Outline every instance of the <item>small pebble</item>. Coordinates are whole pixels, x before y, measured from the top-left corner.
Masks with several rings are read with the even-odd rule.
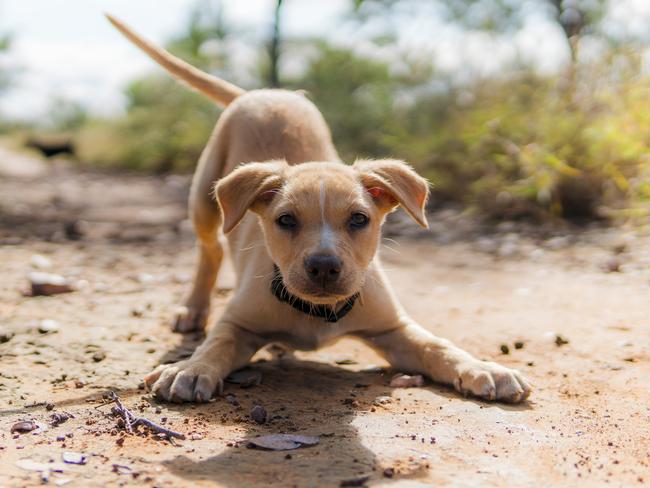
[[[38,331],[43,334],[50,333],[55,333],[59,331],[60,327],[58,322],[54,320],[48,319],[43,319],[38,327]]]
[[[98,351],[93,354],[92,358],[94,362],[100,362],[106,358],[106,354],[102,351]]]
[[[267,412],[263,407],[259,405],[255,405],[252,409],[250,413],[251,418],[256,422],[256,423],[261,424],[265,423],[267,419]]]
[[[6,343],[7,342],[11,340],[14,336],[15,335],[14,332],[3,332],[1,333],[0,334],[0,344]]]
[[[65,463],[72,464],[82,465],[86,464],[87,458],[84,454],[79,453],[75,452],[67,451],[62,454],[62,458]]]
[[[569,340],[558,334],[555,337],[555,343],[558,347],[564,345],[569,344]]]
[[[378,396],[380,397],[376,397],[373,403],[376,405],[384,405],[388,404],[392,402],[392,398],[389,396]]]
[[[10,433],[16,433],[14,432],[23,433],[30,432],[37,429],[38,425],[33,421],[21,421],[13,424],[10,430]]]

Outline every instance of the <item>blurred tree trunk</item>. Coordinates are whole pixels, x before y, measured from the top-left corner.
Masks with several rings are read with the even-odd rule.
[[[275,8],[273,30],[272,37],[269,46],[269,52],[270,62],[268,83],[270,87],[276,88],[280,86],[279,75],[279,64],[280,52],[281,34],[280,25],[283,0],[277,0]]]
[[[555,20],[561,28],[570,53],[570,62],[567,67],[563,85],[565,91],[569,98],[568,102],[572,105],[576,86],[576,82],[580,39],[584,32],[586,25],[586,12],[580,8],[578,3],[574,0],[547,0],[552,4],[555,9]]]
[[[574,65],[577,63],[578,53],[578,46],[580,37],[585,26],[585,13],[581,11],[578,7],[573,5],[565,0],[549,0],[556,10],[556,21],[562,29],[570,52],[571,64]]]

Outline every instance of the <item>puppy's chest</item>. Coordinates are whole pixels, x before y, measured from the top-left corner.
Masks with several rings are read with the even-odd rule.
[[[269,331],[263,335],[270,341],[278,342],[297,350],[315,350],[328,344],[350,332],[343,322],[331,323],[318,318],[308,318],[304,320],[299,320],[293,323],[288,327],[284,327],[280,330]]]

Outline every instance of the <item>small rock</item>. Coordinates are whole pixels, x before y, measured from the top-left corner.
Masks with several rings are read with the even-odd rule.
[[[389,396],[379,396],[378,398],[377,396],[373,402],[376,405],[384,405],[392,403],[392,398]]]
[[[525,345],[526,344],[522,341],[516,341],[514,344],[515,349],[523,349]]]
[[[30,432],[35,430],[39,427],[36,422],[31,420],[27,421],[21,421],[13,424],[10,430],[10,433],[25,433]]]
[[[73,464],[82,465],[86,464],[87,458],[84,454],[79,453],[75,452],[67,451],[62,454],[62,459],[65,463],[69,464]]]
[[[88,222],[81,220],[76,220],[72,221],[69,221],[64,224],[64,233],[67,239],[72,240],[79,240],[83,238],[86,234],[88,230]]]
[[[225,398],[228,403],[234,406],[239,406],[240,404],[234,395],[230,394],[227,394]]]
[[[54,320],[48,319],[43,319],[38,327],[38,331],[43,334],[51,333],[55,333],[60,330],[60,326],[58,322]]]
[[[144,314],[144,308],[140,307],[136,307],[131,310],[131,315],[134,317],[142,317]]]
[[[390,467],[383,470],[383,476],[387,478],[391,478],[393,477],[395,473],[394,468]]]
[[[106,358],[106,354],[102,351],[98,351],[93,354],[92,358],[94,362],[100,362],[104,360]]]
[[[203,435],[198,433],[194,433],[189,436],[189,439],[192,440],[196,441],[197,440],[201,440],[203,439]]]
[[[72,414],[65,412],[61,412],[63,413],[55,413],[50,416],[50,424],[53,428],[61,424],[74,417]]]
[[[310,436],[290,434],[273,434],[247,439],[249,447],[255,447],[272,450],[292,450],[301,447],[313,446],[319,443],[319,437],[315,436]]]
[[[510,350],[507,344],[501,344],[500,346],[500,350],[503,355],[506,355],[510,353]]]
[[[251,418],[256,422],[256,423],[261,424],[265,423],[267,419],[267,411],[260,405],[255,405],[252,409],[250,413]]]
[[[569,344],[569,340],[558,334],[556,334],[554,342],[559,347],[563,345]]]
[[[72,292],[74,289],[70,282],[62,276],[54,274],[39,272],[32,272],[28,274],[28,278],[31,288],[26,294],[28,296],[48,296],[56,294]]]
[[[422,375],[414,375],[412,376],[404,374],[398,373],[391,379],[390,386],[397,388],[422,387],[424,383],[424,379]]]
[[[0,332],[0,344],[6,343],[7,342],[11,340],[14,336],[15,335],[14,332],[8,331],[4,332]]]

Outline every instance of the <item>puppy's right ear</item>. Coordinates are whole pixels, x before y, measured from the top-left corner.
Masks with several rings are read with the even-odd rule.
[[[254,210],[255,206],[271,199],[276,191],[280,189],[284,181],[284,172],[288,166],[285,161],[273,161],[261,163],[255,162],[242,165],[237,168],[228,175],[217,182],[214,190],[223,218],[223,233],[229,233],[240,221],[249,209]]]

